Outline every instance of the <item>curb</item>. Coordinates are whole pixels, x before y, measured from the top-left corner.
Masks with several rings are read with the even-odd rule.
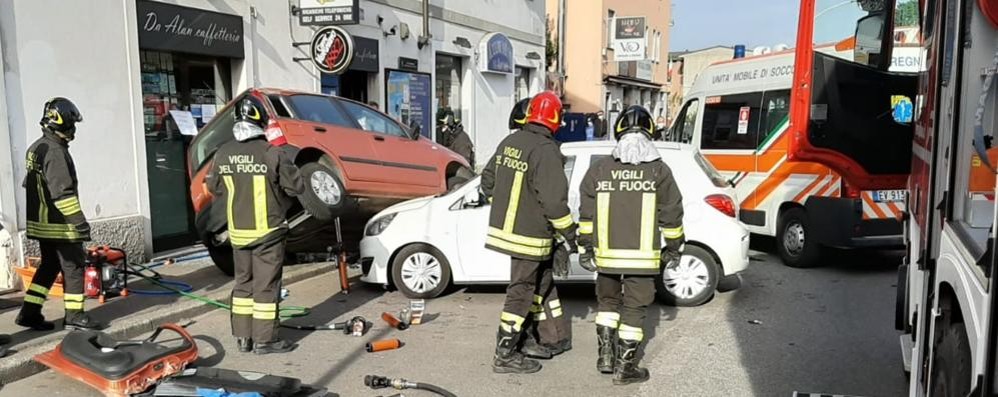
[[[180,303],[161,308],[156,308],[144,313],[118,319],[104,332],[117,339],[129,339],[151,332],[164,323],[178,323],[218,309],[192,300],[185,299]],[[47,370],[48,368],[34,361],[33,356],[53,349],[65,337],[66,331],[54,333],[21,345],[14,346],[15,353],[8,357],[0,358],[0,386],[20,380]],[[335,274],[335,266],[331,263],[317,263],[319,264],[299,265],[286,267],[283,278],[283,285],[290,285],[329,273]],[[217,300],[227,299],[232,288],[222,288],[204,296]]]

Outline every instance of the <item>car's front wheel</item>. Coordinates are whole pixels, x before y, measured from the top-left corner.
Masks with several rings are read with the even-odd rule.
[[[305,191],[299,198],[300,203],[315,218],[321,220],[332,220],[342,211],[346,198],[345,190],[341,181],[336,172],[324,164],[317,162],[313,162],[303,165],[300,169],[301,175],[304,180]]]
[[[709,252],[698,246],[687,244],[678,265],[671,269],[662,267],[662,276],[657,278],[657,293],[660,300],[667,305],[686,307],[698,306],[708,301],[714,294],[720,278],[719,266]]]
[[[448,287],[451,279],[451,271],[448,262],[441,252],[428,245],[422,244],[414,244],[405,247],[397,253],[392,264],[392,280],[396,288],[409,298],[416,299],[425,299],[437,297]]]

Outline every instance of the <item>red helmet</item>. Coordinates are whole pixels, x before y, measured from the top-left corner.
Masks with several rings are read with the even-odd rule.
[[[544,91],[533,97],[528,108],[526,117],[527,123],[531,123],[538,124],[545,127],[554,134],[560,128],[562,119],[562,103],[558,96],[550,91]]]

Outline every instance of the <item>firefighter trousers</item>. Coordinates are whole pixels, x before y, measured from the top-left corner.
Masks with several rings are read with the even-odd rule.
[[[278,340],[279,314],[278,304],[281,286],[282,273],[285,251],[285,239],[279,238],[251,247],[234,249],[235,281],[232,294],[231,322],[233,336],[241,338],[251,338],[257,343],[266,343]]]
[[[570,330],[553,281],[553,273],[551,260],[541,262],[511,258],[510,282],[507,288],[503,312],[501,318],[504,323],[510,324],[516,333],[527,329],[541,344],[554,344],[571,338]]]
[[[85,254],[81,243],[76,243],[45,241],[39,241],[41,256],[41,263],[38,267],[25,295],[21,313],[26,316],[36,316],[41,315],[41,308],[53,284],[60,272],[63,274],[63,296],[64,304],[67,315],[83,312],[84,308],[84,280]]]
[[[618,330],[618,336],[622,339],[633,341],[643,341],[643,332],[642,328],[647,312],[647,307],[653,302],[656,290],[653,276],[608,274],[598,273],[596,283],[596,292],[598,301],[596,321],[597,326],[607,326]]]

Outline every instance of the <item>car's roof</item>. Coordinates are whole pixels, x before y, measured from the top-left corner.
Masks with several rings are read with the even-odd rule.
[[[606,140],[601,141],[589,141],[565,143],[561,145],[562,150],[574,150],[597,149],[604,149],[616,147],[616,141]],[[692,145],[673,142],[655,141],[654,144],[657,149],[662,150],[690,151],[691,152],[696,150]]]

